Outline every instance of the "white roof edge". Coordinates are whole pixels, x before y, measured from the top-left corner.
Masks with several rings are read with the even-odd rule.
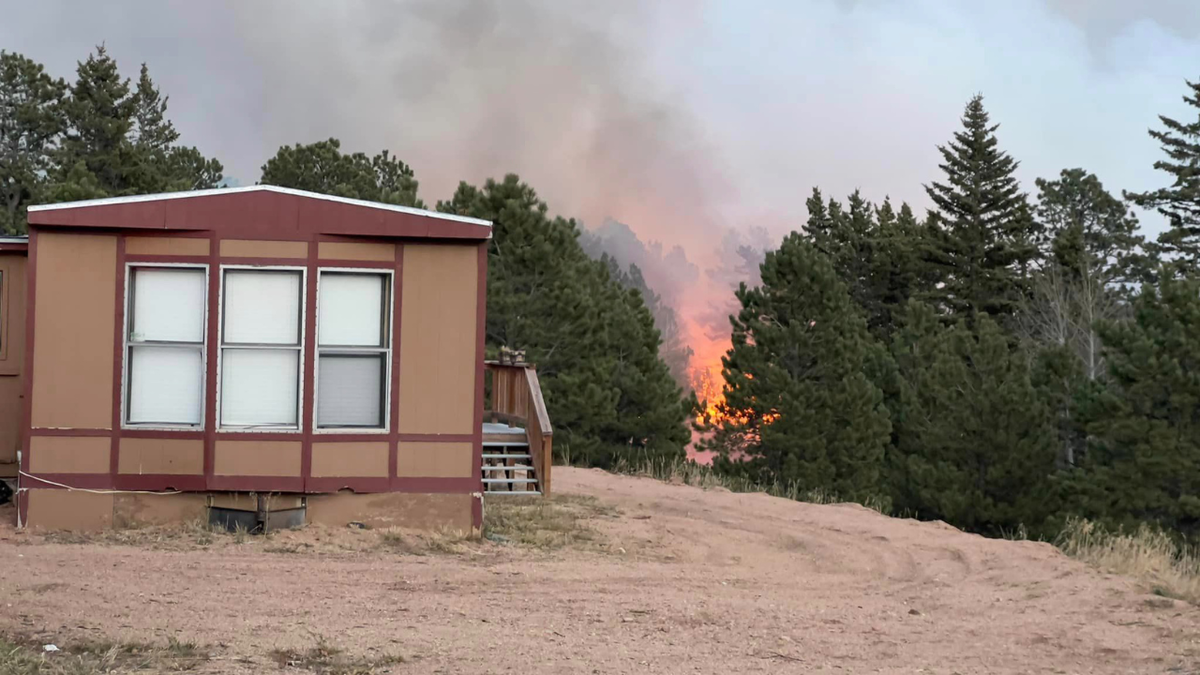
[[[9,236],[0,236],[0,244],[9,243],[28,243],[28,235],[11,235]]]
[[[244,192],[267,191],[358,206],[433,218],[486,226],[491,227],[492,223],[486,220],[402,206],[336,196],[271,185],[254,185],[250,186],[217,188],[212,189],[107,198],[50,204],[32,205],[28,207],[28,212],[37,212],[110,205],[199,197],[222,194],[232,194]]]

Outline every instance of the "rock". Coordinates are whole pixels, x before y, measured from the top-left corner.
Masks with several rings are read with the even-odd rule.
[[[909,610],[907,614],[915,616],[920,616],[921,614],[918,610],[914,608]]]

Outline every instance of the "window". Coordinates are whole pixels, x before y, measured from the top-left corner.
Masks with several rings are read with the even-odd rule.
[[[176,425],[199,427],[203,417],[207,271],[205,267],[161,267],[139,266],[129,268],[128,273],[125,342],[125,424],[130,425]]]
[[[385,429],[387,425],[387,388],[390,359],[391,275],[387,273],[322,270],[318,280],[318,309],[316,391],[316,425],[318,429],[344,428]]]
[[[220,427],[225,428],[264,429],[296,429],[299,421],[304,275],[302,271],[293,269],[225,268],[223,272],[219,401]]]

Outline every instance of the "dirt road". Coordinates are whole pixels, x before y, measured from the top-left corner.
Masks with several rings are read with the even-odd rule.
[[[407,660],[390,668],[397,673],[768,673],[789,672],[916,673],[1189,673],[1200,667],[1200,609],[1148,593],[1129,579],[1105,575],[1064,557],[1047,544],[987,540],[941,525],[886,518],[858,506],[814,506],[758,495],[740,495],[584,470],[555,468],[556,491],[593,497],[614,508],[586,522],[600,534],[597,545],[549,551],[488,542],[467,545],[460,553],[415,556],[375,549],[345,550],[343,538],[373,534],[308,531],[262,540],[169,550],[138,546],[51,543],[10,528],[0,529],[0,633],[30,635],[62,644],[86,638],[165,641],[168,636],[212,646],[215,659],[201,666],[203,672],[260,672],[278,667],[269,655],[273,648],[307,649],[320,640],[363,658],[392,653]]]

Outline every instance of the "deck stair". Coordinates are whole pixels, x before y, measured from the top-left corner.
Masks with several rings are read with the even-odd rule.
[[[510,360],[506,362],[486,362],[489,394],[484,411],[481,476],[484,495],[540,496],[549,494],[552,452],[552,432],[535,368],[531,365]]]
[[[485,494],[510,495],[542,495],[536,469],[534,465],[525,429],[498,423],[484,422],[483,434],[482,477]]]

